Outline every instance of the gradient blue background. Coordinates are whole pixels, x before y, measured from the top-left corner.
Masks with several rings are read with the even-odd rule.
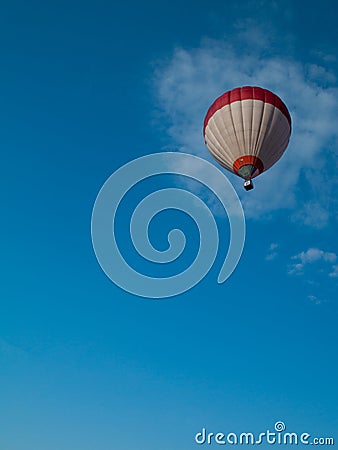
[[[93,253],[90,234],[91,211],[97,194],[107,177],[128,160],[172,146],[164,118],[159,124],[157,99],[153,79],[158,63],[169,59],[177,45],[192,49],[205,36],[211,38],[230,37],[238,20],[247,17],[269,26],[282,35],[292,33],[293,58],[307,62],[313,50],[337,53],[337,9],[334,1],[310,2],[277,2],[287,13],[282,16],[269,3],[249,2],[237,6],[235,2],[178,2],[36,1],[26,2],[14,0],[1,5],[0,30],[0,124],[2,221],[1,226],[0,380],[0,450],[173,450],[198,448],[193,437],[203,427],[215,432],[264,431],[283,419],[289,431],[305,431],[317,436],[338,436],[337,284],[319,271],[311,277],[323,302],[318,305],[308,299],[312,291],[307,283],[286,273],[290,257],[311,246],[337,252],[336,221],[329,222],[324,229],[314,229],[290,222],[288,214],[276,211],[267,221],[248,220],[246,244],[242,258],[232,277],[222,286],[215,282],[224,257],[228,235],[224,233],[219,257],[207,277],[194,289],[175,298],[159,301],[141,299],[120,290],[102,272]],[[165,249],[166,235],[156,223],[152,230],[154,242]],[[278,241],[279,255],[275,261],[265,261],[270,244]],[[195,252],[194,242],[188,248],[188,261]],[[280,51],[278,39],[273,44],[276,52]],[[332,70],[337,71],[337,62],[331,62]],[[128,223],[128,213],[119,220]],[[167,218],[175,224],[175,213]]]

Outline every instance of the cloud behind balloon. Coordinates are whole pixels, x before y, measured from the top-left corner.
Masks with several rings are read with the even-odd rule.
[[[311,62],[305,64],[289,56],[276,54],[272,50],[272,39],[258,27],[251,23],[237,27],[237,35],[235,39],[213,40],[205,39],[198,48],[190,49],[176,48],[171,59],[160,65],[155,74],[155,81],[159,107],[167,124],[167,132],[178,150],[192,153],[213,161],[203,142],[202,125],[206,111],[215,98],[225,91],[241,85],[258,85],[275,92],[287,105],[291,113],[293,129],[290,144],[285,154],[273,168],[260,176],[255,183],[255,192],[248,194],[241,189],[242,182],[234,176],[230,176],[242,199],[247,217],[256,218],[267,217],[271,212],[282,209],[290,210],[293,221],[318,228],[325,227],[329,221],[334,218],[332,212],[337,208],[334,191],[338,186],[338,180],[330,169],[338,139],[338,130],[336,126],[336,118],[338,114],[338,92],[335,75],[325,67],[325,58],[321,58],[321,64]],[[317,188],[324,185],[324,189]]]

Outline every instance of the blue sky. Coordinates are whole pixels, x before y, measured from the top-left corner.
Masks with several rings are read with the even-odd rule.
[[[0,448],[6,450],[122,450],[195,449],[194,436],[203,427],[215,432],[264,431],[283,419],[289,431],[306,431],[315,436],[338,436],[337,285],[337,119],[338,115],[336,6],[333,1],[311,2],[238,2],[136,2],[24,2],[15,0],[3,6],[0,21],[1,54],[0,93],[2,175],[2,270],[0,324]],[[138,258],[127,239],[130,213],[144,193],[169,185],[181,185],[208,201],[222,232],[218,256],[211,271],[193,290],[167,300],[142,299],[122,291],[103,274],[93,252],[90,231],[92,207],[102,184],[116,169],[135,158],[159,151],[185,151],[212,161],[203,145],[202,126],[206,109],[222,91],[244,84],[261,84],[280,95],[291,110],[294,132],[286,155],[270,172],[257,179],[255,190],[245,194],[239,181],[229,176],[243,203],[247,225],[245,249],[234,274],[223,284],[216,284],[229,239],[227,221],[214,200],[203,188],[167,177],[148,181],[131,193],[119,218],[121,250],[138,269],[162,275],[166,272]],[[171,211],[154,220],[149,237],[158,249],[166,248],[167,231],[181,224],[187,238],[186,254],[169,272],[185,268],[196,254],[196,229],[190,219]]]

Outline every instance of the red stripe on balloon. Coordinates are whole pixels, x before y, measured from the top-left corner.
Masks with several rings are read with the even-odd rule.
[[[245,87],[236,88],[232,90],[226,92],[216,99],[209,109],[206,115],[204,122],[204,135],[207,124],[214,113],[225,106],[238,101],[251,99],[252,100],[259,100],[272,105],[279,109],[284,115],[287,119],[291,128],[291,117],[289,112],[286,106],[282,100],[276,95],[269,90],[258,87],[245,86]]]
[[[262,161],[257,157],[253,155],[243,155],[235,160],[233,164],[233,170],[237,175],[239,170],[242,166],[247,165],[253,165],[257,169],[259,173],[254,175],[255,176],[256,176],[264,171],[264,165]]]

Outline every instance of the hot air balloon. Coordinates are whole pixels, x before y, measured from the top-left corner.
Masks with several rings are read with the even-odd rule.
[[[256,177],[271,167],[280,159],[287,147],[291,133],[291,119],[288,109],[281,99],[269,90],[258,87],[244,86],[226,92],[216,99],[207,112],[204,122],[204,136],[206,146],[212,155],[221,166],[237,175],[245,180],[244,187],[247,191],[253,189],[252,178]]]

